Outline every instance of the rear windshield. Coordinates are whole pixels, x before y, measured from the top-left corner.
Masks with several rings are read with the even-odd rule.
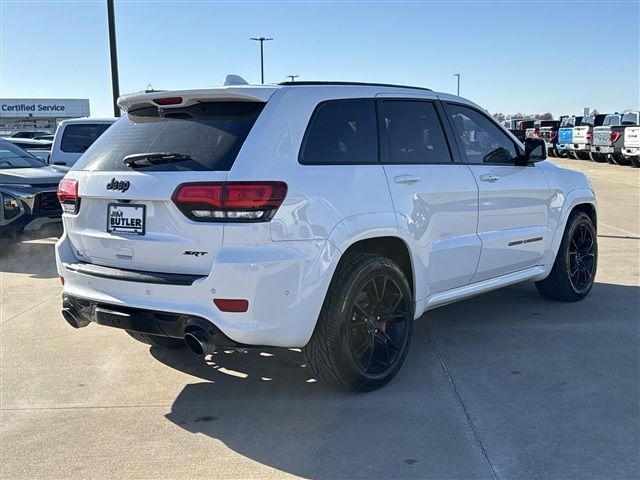
[[[148,107],[132,111],[119,120],[102,136],[94,143],[74,166],[72,170],[111,171],[130,171],[131,167],[122,162],[125,156],[148,153],[163,153],[178,154],[191,159],[141,166],[137,166],[135,170],[154,171],[186,171],[190,170],[221,171],[230,170],[238,153],[265,104],[256,102],[203,102],[188,107],[163,109],[156,107]]]
[[[639,123],[639,115],[636,111],[635,113],[628,113],[623,115],[621,124],[627,126],[630,125],[637,125]]]
[[[112,124],[98,123],[94,124],[88,123],[81,123],[67,125],[64,130],[60,148],[62,152],[71,153],[84,153],[95,141]]]
[[[620,115],[611,115],[606,117],[603,123],[604,126],[610,125],[611,126],[619,126],[620,124],[620,119],[621,119]]]

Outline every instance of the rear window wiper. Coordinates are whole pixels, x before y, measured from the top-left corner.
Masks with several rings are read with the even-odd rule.
[[[186,154],[163,152],[156,152],[152,153],[142,153],[126,155],[123,159],[123,163],[132,168],[150,166],[160,164],[192,160],[190,155]]]

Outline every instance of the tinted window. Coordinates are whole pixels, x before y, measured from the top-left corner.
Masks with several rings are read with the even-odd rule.
[[[639,115],[637,112],[631,112],[633,113],[628,113],[623,115],[621,123],[626,126],[631,125],[636,125],[638,124],[640,120]]]
[[[444,133],[434,104],[430,102],[392,101],[385,101],[382,105],[383,128],[386,132],[387,140],[387,163],[402,164],[427,164],[452,162],[451,157]]]
[[[467,159],[468,163],[478,164],[487,163],[498,163],[509,164],[513,162],[517,155],[517,151],[513,142],[501,129],[478,111],[463,106],[450,104],[448,108],[452,116],[453,125]]]
[[[63,152],[70,153],[84,153],[94,142],[110,125],[108,124],[86,124],[75,124],[67,125],[64,130],[60,148]]]
[[[373,163],[377,162],[377,134],[374,102],[370,99],[330,101],[320,104],[313,115],[304,140],[299,162],[306,164],[350,164]]]
[[[611,115],[606,117],[603,123],[604,126],[610,125],[611,126],[616,126],[620,125],[620,119],[621,119],[620,115]]]
[[[225,171],[231,168],[239,151],[263,108],[265,103],[251,102],[203,102],[189,107],[160,109],[156,107],[148,107],[130,112],[119,120],[101,137],[91,147],[75,165],[72,169],[105,171],[130,170],[123,162],[123,158],[129,155],[145,153],[174,153],[184,155],[192,158],[172,163],[164,163],[136,167],[140,169],[161,171],[194,170]]]

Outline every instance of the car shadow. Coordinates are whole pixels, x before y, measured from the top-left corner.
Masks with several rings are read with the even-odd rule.
[[[0,273],[18,273],[27,274],[34,278],[44,279],[57,277],[54,248],[55,242],[62,233],[62,225],[52,225],[35,232],[24,232],[19,234],[0,236]]]
[[[589,471],[606,475],[606,466],[619,459],[619,448],[583,439],[583,419],[576,416],[582,406],[599,419],[589,421],[595,435],[618,421],[610,412],[625,396],[631,403],[638,383],[638,331],[639,287],[597,283],[590,297],[572,304],[544,301],[529,282],[433,310],[417,321],[410,353],[399,375],[383,389],[365,394],[337,390],[315,380],[299,349],[262,348],[219,351],[205,361],[184,350],[150,349],[156,360],[198,379],[182,389],[165,418],[186,431],[218,440],[244,458],[295,475],[313,478],[489,478],[493,475],[474,436],[477,427],[481,438],[493,447],[486,451],[492,463],[503,466],[502,474],[517,476],[518,469],[543,477],[546,458],[555,457],[558,477],[570,477],[576,472],[564,471],[563,456],[582,459]],[[533,455],[517,442],[537,434],[520,425],[529,419],[542,437]],[[601,391],[601,372],[630,391]],[[625,427],[631,450],[637,446],[628,417],[617,432],[624,438]],[[611,344],[616,344],[621,356],[615,373],[610,372]],[[530,374],[539,380],[521,385]],[[584,389],[590,391],[590,397],[578,397]],[[581,447],[577,453],[567,444]],[[604,403],[591,403],[600,396]],[[598,327],[598,336],[588,333]],[[470,420],[482,426],[471,428]],[[550,421],[549,408],[556,415]],[[554,437],[561,438],[563,447],[558,444]]]

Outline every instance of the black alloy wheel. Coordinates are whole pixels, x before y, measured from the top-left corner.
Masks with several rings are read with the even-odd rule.
[[[586,224],[580,224],[574,231],[570,242],[569,251],[569,256],[570,280],[576,292],[580,294],[588,290],[591,286],[593,282],[593,276],[595,272],[596,262],[596,257],[595,253],[596,243],[592,230],[588,228]]]
[[[351,320],[346,329],[348,346],[354,361],[363,375],[375,378],[386,375],[395,365],[405,348],[410,330],[408,323],[413,320],[408,318],[407,302],[400,287],[395,283],[394,279],[384,275],[378,275],[367,282],[356,296],[351,307]]]

